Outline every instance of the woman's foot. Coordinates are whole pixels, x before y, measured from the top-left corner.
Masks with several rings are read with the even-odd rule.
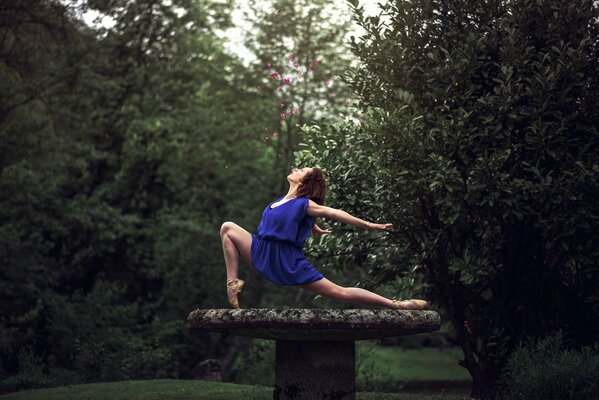
[[[413,310],[424,310],[428,308],[428,302],[424,300],[416,299],[411,299],[409,300],[393,300],[394,309]]]
[[[232,307],[236,309],[240,308],[238,300],[237,295],[243,291],[245,283],[243,280],[236,278],[228,278],[227,281],[227,293],[229,301]]]

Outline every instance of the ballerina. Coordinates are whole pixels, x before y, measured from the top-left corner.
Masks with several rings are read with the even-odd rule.
[[[361,288],[339,286],[327,279],[312,266],[302,253],[302,249],[309,234],[330,234],[331,230],[323,230],[313,222],[316,217],[327,218],[371,230],[386,230],[393,225],[389,223],[385,224],[371,223],[353,216],[342,210],[324,206],[324,200],[327,188],[324,172],[316,167],[295,168],[287,177],[289,184],[289,192],[268,205],[265,209],[256,234],[252,234],[233,222],[224,222],[220,231],[227,273],[227,295],[232,308],[239,308],[238,295],[244,288],[245,282],[238,277],[239,256],[242,256],[245,262],[273,283],[281,285],[298,286],[316,294],[335,300],[363,305],[385,307],[393,309],[425,309],[429,306],[425,300],[413,299],[400,301],[390,299]]]

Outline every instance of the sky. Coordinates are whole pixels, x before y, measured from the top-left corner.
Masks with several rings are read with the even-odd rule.
[[[250,51],[246,49],[242,42],[245,30],[249,29],[249,25],[244,16],[244,10],[248,9],[245,0],[235,0],[236,5],[232,16],[237,26],[221,33],[221,37],[226,40],[225,48],[230,52],[237,55],[246,66],[252,59],[252,55]],[[80,15],[89,26],[101,26],[109,28],[114,24],[110,17],[104,17],[95,11],[90,10]],[[364,8],[366,16],[377,15],[379,12],[378,4],[381,0],[360,0],[358,4]],[[351,35],[358,37],[364,33],[363,29],[352,22],[352,27],[347,37],[348,42]],[[75,6],[81,3],[81,0],[64,0],[65,3]],[[346,7],[349,13],[349,6],[346,1],[339,1],[338,7]],[[262,0],[263,6],[267,7],[273,2],[268,0]]]
[[[253,59],[251,52],[244,47],[243,42],[244,31],[248,29],[248,24],[244,17],[243,12],[249,10],[244,0],[236,0],[236,6],[232,16],[237,26],[226,31],[223,36],[227,39],[225,47],[228,51],[239,56],[239,57],[246,65]],[[380,0],[360,0],[358,4],[364,8],[366,16],[371,16],[379,13],[379,8],[377,4],[381,2]],[[347,36],[347,42],[351,35],[358,37],[365,33],[364,30],[352,21],[352,26]],[[346,1],[339,1],[338,7],[346,7],[348,12],[350,8]],[[264,0],[261,2],[267,7],[272,1]]]

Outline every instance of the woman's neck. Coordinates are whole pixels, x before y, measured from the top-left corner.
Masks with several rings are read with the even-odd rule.
[[[297,186],[293,185],[294,186],[291,186],[288,192],[284,197],[285,199],[289,199],[296,198],[297,196]]]

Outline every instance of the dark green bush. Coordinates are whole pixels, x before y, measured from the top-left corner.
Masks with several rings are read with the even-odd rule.
[[[271,340],[261,339],[255,339],[247,352],[237,362],[236,369],[240,375],[236,380],[238,383],[253,384],[259,384],[269,386],[274,386],[275,380],[275,342]]]
[[[11,376],[7,378],[0,381],[0,394],[18,391],[20,390],[35,389],[41,388],[48,387],[52,385],[53,381],[47,377],[43,375],[29,374],[19,373],[19,374]]]
[[[0,380],[0,393],[5,393],[28,389],[33,389],[51,386],[53,382],[44,372],[45,364],[44,366],[43,357],[39,356],[31,346],[25,346],[18,351],[17,356],[19,367],[18,374],[11,376],[4,379]]]
[[[537,342],[531,340],[526,344],[518,347],[510,356],[502,377],[496,398],[503,400],[564,400],[568,399],[585,400],[594,400],[599,398],[599,342],[590,347],[582,347],[579,351],[566,348],[562,331],[558,332]]]

